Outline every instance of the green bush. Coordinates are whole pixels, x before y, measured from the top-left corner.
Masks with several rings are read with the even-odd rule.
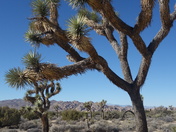
[[[176,132],[176,127],[172,127],[172,132]]]
[[[163,106],[158,106],[160,107],[157,107],[150,111],[146,111],[146,113],[148,117],[157,118],[162,117],[169,116],[173,114],[173,111],[167,110],[169,109]]]
[[[32,120],[37,119],[39,119],[38,115],[34,112],[33,111],[30,111],[23,113],[22,116],[24,119]]]
[[[123,114],[119,111],[109,111],[105,113],[105,118],[106,120],[113,119],[119,119],[122,115]]]
[[[20,119],[21,115],[20,113],[17,109],[6,107],[0,107],[0,127],[9,126],[14,125],[18,125],[20,121],[21,117]]]
[[[61,113],[62,119],[65,120],[79,120],[82,116],[83,118],[84,113],[82,112],[81,112],[74,110],[66,110],[62,112]]]
[[[56,112],[50,111],[48,111],[48,117],[51,119],[55,117],[56,117]]]

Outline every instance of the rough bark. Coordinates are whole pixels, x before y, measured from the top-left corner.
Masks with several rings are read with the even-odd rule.
[[[49,132],[49,125],[48,114],[47,113],[43,113],[41,117],[42,125],[42,132]]]
[[[141,96],[139,90],[133,90],[128,93],[130,97],[132,102],[133,108],[135,114],[136,128],[136,132],[148,132],[148,130],[146,118],[145,112],[142,99],[141,100]]]

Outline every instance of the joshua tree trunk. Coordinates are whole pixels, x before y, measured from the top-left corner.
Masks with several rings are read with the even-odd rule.
[[[141,96],[139,90],[138,90],[134,92],[134,90],[132,90],[132,91],[128,93],[130,97],[132,102],[133,108],[135,114],[136,128],[136,132],[148,132],[146,117],[144,108],[142,98],[141,100]]]
[[[104,110],[102,110],[102,119],[104,119]]]
[[[48,114],[47,113],[43,113],[41,118],[42,124],[42,132],[49,132],[49,127]]]

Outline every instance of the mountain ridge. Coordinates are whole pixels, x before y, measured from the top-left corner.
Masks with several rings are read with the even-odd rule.
[[[64,110],[73,109],[80,111],[85,111],[86,109],[84,107],[83,102],[75,101],[61,101],[51,100],[50,110],[53,111],[54,111],[54,106],[58,105],[59,106],[58,110],[60,111]],[[9,108],[13,108],[20,109],[22,107],[28,106],[32,106],[31,103],[24,101],[26,100],[20,99],[11,99],[7,100],[1,100],[0,103],[0,107],[3,107],[8,106]],[[105,110],[111,111],[115,110],[122,111],[128,110],[133,108],[132,107],[128,105],[124,106],[123,104],[123,106],[117,105],[108,104],[105,106]],[[98,105],[99,102],[91,102],[93,103],[92,108],[93,111],[99,111],[100,109]]]

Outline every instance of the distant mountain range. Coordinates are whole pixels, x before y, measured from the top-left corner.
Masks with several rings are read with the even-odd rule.
[[[51,103],[50,110],[52,111],[54,110],[54,106],[58,105],[60,111],[64,110],[73,109],[80,111],[85,111],[85,109],[82,102],[76,101],[60,101],[52,100]],[[11,100],[4,100],[0,101],[0,107],[7,106],[11,108],[21,109],[19,108],[26,106],[31,106],[31,104],[30,103],[25,101],[22,99],[13,99]],[[132,108],[131,106],[127,106],[111,105],[106,105],[105,108],[105,110],[111,111],[115,110],[122,111],[128,110]],[[98,102],[93,102],[92,109],[94,111],[99,111],[100,107],[99,109]]]

